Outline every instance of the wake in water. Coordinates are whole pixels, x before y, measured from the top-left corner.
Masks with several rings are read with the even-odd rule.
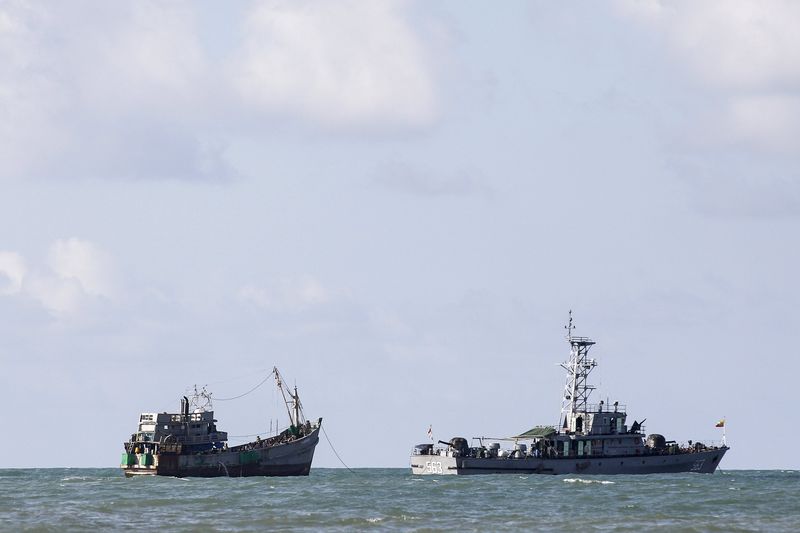
[[[615,484],[615,482],[606,480],[585,479],[579,478],[567,478],[563,480],[566,483],[572,483],[595,484]]]

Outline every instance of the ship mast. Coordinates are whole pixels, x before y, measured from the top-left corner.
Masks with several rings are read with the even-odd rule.
[[[573,419],[580,413],[584,414],[585,421],[588,405],[588,398],[595,387],[588,384],[588,377],[591,371],[597,364],[595,360],[588,358],[589,348],[596,343],[586,337],[572,336],[572,330],[576,328],[573,324],[572,312],[570,309],[568,326],[564,326],[568,333],[566,338],[570,345],[570,359],[560,365],[567,371],[567,375],[562,402],[560,420],[561,428],[573,428]]]
[[[293,393],[284,383],[276,366],[273,370],[277,386],[281,393],[286,406],[290,422],[290,424],[298,428],[301,424],[302,408],[296,386],[295,385]],[[289,398],[287,398],[287,393],[288,392]]]

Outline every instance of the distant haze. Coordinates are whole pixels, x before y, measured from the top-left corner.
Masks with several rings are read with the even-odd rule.
[[[430,425],[435,438],[513,435],[539,424],[557,424],[568,348],[563,327],[572,308],[578,335],[594,337],[596,399],[619,400],[646,429],[680,441],[721,439],[715,423],[726,416],[729,451],[722,468],[797,468],[794,385],[800,369],[794,345],[800,295],[800,2],[710,1],[509,2],[303,1],[285,2],[137,1],[9,2],[0,3],[0,384],[5,406],[1,467],[114,466],[142,411],[175,411],[188,386],[206,384],[217,397],[232,397],[253,388],[275,364],[299,388],[307,417],[320,417],[339,454],[351,467],[407,465],[412,445],[426,441]],[[220,428],[233,435],[264,434],[283,412],[271,381],[241,400],[215,403]],[[341,466],[324,438],[318,448],[314,466]]]

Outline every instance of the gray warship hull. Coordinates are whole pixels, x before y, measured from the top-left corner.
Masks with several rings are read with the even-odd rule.
[[[411,455],[412,474],[420,475],[460,475],[495,474],[603,475],[674,473],[688,472],[703,473],[713,473],[727,450],[725,447],[700,452],[665,455],[574,458],[489,458],[459,457],[436,455]]]
[[[561,412],[556,426],[536,426],[517,435],[506,437],[473,437],[473,441],[478,440],[479,446],[470,446],[466,437],[453,437],[448,441],[438,440],[445,449],[431,442],[415,445],[411,457],[412,474],[423,475],[519,474],[584,475],[647,474],[692,472],[713,473],[729,448],[726,443],[724,418],[714,426],[723,430],[721,445],[689,441],[685,446],[656,433],[646,434],[644,428],[645,418],[629,425],[626,406],[617,401],[602,400],[597,404],[589,403],[589,396],[595,388],[588,381],[589,375],[598,362],[587,354],[595,342],[589,338],[573,335],[574,326],[570,310],[566,339],[570,347],[569,359],[560,365],[567,373],[562,399]],[[502,449],[498,441],[513,442],[513,449]],[[433,440],[431,425],[427,435]]]
[[[122,467],[126,477],[141,475],[156,475],[178,477],[235,477],[258,476],[307,476],[310,472],[315,448],[319,440],[319,426],[308,435],[287,443],[258,447],[259,442],[228,449],[198,453],[172,453],[166,451],[146,457],[142,454],[135,455],[130,459],[131,463]]]

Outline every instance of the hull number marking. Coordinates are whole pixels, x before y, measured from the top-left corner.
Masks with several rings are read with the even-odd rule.
[[[443,474],[442,461],[426,461],[425,466],[425,473],[432,474]]]
[[[694,462],[690,470],[690,471],[695,472],[700,472],[704,464],[705,460],[701,458],[701,460],[694,461]]]

